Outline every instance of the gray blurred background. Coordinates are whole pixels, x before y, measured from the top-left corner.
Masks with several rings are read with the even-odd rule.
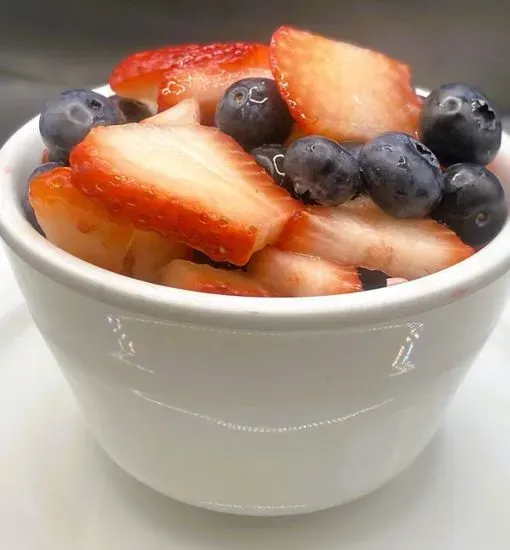
[[[302,1],[252,0],[244,2],[237,0],[86,0],[0,0],[0,138],[1,142],[25,120],[39,111],[46,101],[64,88],[95,86],[105,82],[112,67],[123,56],[136,50],[189,41],[236,40],[267,40],[274,28],[283,23],[290,23],[379,49],[413,65],[416,84],[429,87],[450,81],[468,81],[485,91],[503,114],[510,114],[510,96],[507,92],[507,84],[510,80],[510,66],[506,56],[510,49],[510,3],[500,0],[428,0],[420,2],[409,0],[311,0]]]

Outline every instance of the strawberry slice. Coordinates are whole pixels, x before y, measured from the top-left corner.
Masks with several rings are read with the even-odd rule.
[[[270,60],[275,80],[295,119],[306,134],[320,134],[339,141],[365,141],[385,131],[397,131],[415,135],[417,132],[421,101],[415,94],[410,81],[410,72],[407,66],[380,53],[346,43],[334,41],[309,32],[283,26],[274,33],[270,47]]]
[[[248,262],[253,253],[276,241],[285,224],[300,206],[285,191],[278,187],[267,173],[232,139],[216,129],[197,125],[181,126],[156,126],[136,124],[94,128],[73,151],[71,157],[74,184],[88,195],[104,204],[110,212],[132,222],[136,228],[156,231],[164,236],[169,236],[203,252],[215,261],[244,265]]]
[[[159,113],[141,121],[141,124],[164,125],[183,125],[196,124],[200,123],[200,107],[197,101],[192,98],[184,100],[167,110]]]
[[[30,183],[29,198],[37,219],[48,240],[63,250],[83,260],[105,269],[119,273],[123,271],[124,261],[132,240],[133,230],[130,224],[120,223],[112,218],[103,207],[93,202],[71,184],[71,168],[61,167],[44,173],[34,178]]]
[[[357,269],[353,266],[342,265],[338,263],[310,256],[280,250],[273,247],[267,247],[255,255],[249,265],[248,272],[256,279],[262,282],[266,287],[274,289],[276,293],[282,296],[293,297],[332,295],[361,291],[361,283]]]
[[[103,206],[94,202],[72,185],[71,178],[71,168],[63,167],[42,174],[31,181],[29,191],[30,201],[37,219],[49,241],[69,253],[83,260],[108,270],[151,282],[157,282],[160,269],[173,259],[191,257],[192,251],[186,246],[152,232],[135,230],[132,225],[113,218]]]
[[[162,79],[158,97],[158,109],[163,110],[172,107],[185,98],[192,97],[197,100],[200,106],[201,120],[202,124],[213,125],[216,107],[228,87],[241,79],[254,77],[273,78],[266,58],[262,67],[258,68],[249,66],[245,68],[236,66],[234,69],[217,66],[182,68],[165,72]]]
[[[265,58],[267,64],[267,47],[261,44],[241,43],[188,44],[135,53],[122,60],[113,71],[110,77],[110,87],[119,95],[131,98],[156,102],[160,83],[164,71],[181,67],[208,66],[224,64],[230,66],[234,69],[238,63],[244,64],[246,60],[257,65],[259,57]]]
[[[190,248],[169,238],[160,235],[152,231],[134,230],[132,241],[124,262],[123,273],[134,278],[145,281],[155,283],[159,283],[161,276],[161,269],[173,260],[180,259],[192,259],[193,252]]]
[[[251,278],[241,271],[229,271],[222,269],[214,268],[205,264],[197,264],[189,261],[179,260],[174,260],[162,270],[161,281],[165,286],[200,292],[216,294],[253,297],[267,297],[273,295],[264,287],[262,283]]]
[[[320,257],[369,269],[383,271],[393,278],[415,279],[441,270],[457,263],[473,254],[473,249],[464,243],[449,229],[430,219],[397,219],[386,214],[369,199],[364,196],[334,208],[310,207],[294,216],[287,226],[278,244],[279,248]]]

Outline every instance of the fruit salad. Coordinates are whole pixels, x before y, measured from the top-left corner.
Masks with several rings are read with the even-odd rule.
[[[487,97],[468,84],[447,83],[422,99],[412,86],[409,67],[381,53],[284,25],[276,31],[268,44],[244,43],[186,44],[137,53],[121,61],[110,76],[111,97],[86,89],[66,90],[46,106],[40,117],[40,133],[46,147],[41,164],[29,177],[26,206],[27,218],[48,240],[65,251],[96,266],[143,281],[190,291],[253,297],[299,297],[343,294],[401,284],[443,270],[471,256],[495,237],[508,218],[503,186],[487,167],[499,151],[502,135],[501,121]]]

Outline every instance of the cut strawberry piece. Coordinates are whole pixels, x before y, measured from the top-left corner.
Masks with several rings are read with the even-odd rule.
[[[267,247],[255,255],[249,265],[248,272],[256,279],[262,282],[266,287],[274,289],[281,296],[295,297],[333,295],[361,291],[361,283],[357,269],[353,266],[348,266],[315,257],[280,250],[273,247]]]
[[[159,282],[161,275],[161,269],[173,260],[180,259],[191,259],[194,251],[185,245],[151,231],[134,230],[133,234],[133,238],[124,264],[123,273],[140,280],[155,283]]]
[[[278,244],[279,248],[320,257],[373,270],[380,270],[395,278],[415,279],[441,270],[457,263],[473,254],[473,249],[464,243],[449,229],[430,219],[397,219],[386,214],[369,199],[364,196],[340,206],[332,208],[311,207],[298,213],[288,224]]]
[[[41,161],[43,164],[49,162],[49,151],[46,149],[44,149],[42,154]]]
[[[93,202],[71,184],[71,168],[63,167],[43,173],[30,182],[29,199],[39,223],[49,241],[69,253],[83,260],[108,270],[120,273],[123,269],[124,260],[131,243],[133,232],[131,225],[114,220],[103,207]]]
[[[382,54],[346,43],[334,41],[315,34],[285,26],[274,32],[270,47],[270,59],[275,80],[295,119],[305,133],[323,135],[339,141],[365,141],[385,131],[396,131],[416,135],[421,104],[411,85],[409,70],[407,66]]]
[[[159,113],[142,121],[141,124],[164,125],[183,125],[196,124],[200,123],[200,107],[197,101],[193,97],[182,101],[170,109]]]
[[[269,68],[267,58],[263,67],[259,68],[249,67],[245,68],[236,66],[235,70],[227,69],[218,66],[183,68],[166,72],[163,76],[158,97],[158,109],[163,110],[174,106],[183,99],[191,97],[197,100],[200,106],[201,122],[206,125],[212,125],[217,105],[230,85],[242,79],[254,77],[272,78],[272,74]]]
[[[234,71],[237,64],[249,60],[257,66],[259,57],[265,57],[267,64],[267,47],[259,44],[241,43],[215,43],[206,45],[194,44],[167,47],[154,50],[136,53],[126,58],[115,68],[110,77],[110,85],[117,95],[156,102],[161,79],[164,71],[181,67],[208,66],[224,64],[230,66]]]
[[[200,292],[216,294],[253,297],[267,297],[273,295],[264,287],[262,283],[251,278],[243,272],[237,271],[230,271],[219,269],[203,264],[196,264],[192,262],[180,260],[177,260],[172,262],[162,270],[161,281],[165,286]]]
[[[181,126],[128,125],[94,128],[74,150],[71,156],[73,183],[89,196],[101,202],[115,215],[128,220],[140,229],[153,230],[164,236],[169,236],[203,252],[213,260],[241,265],[246,264],[254,252],[277,240],[283,227],[300,206],[285,191],[278,187],[254,159],[229,137],[218,130],[197,125]]]

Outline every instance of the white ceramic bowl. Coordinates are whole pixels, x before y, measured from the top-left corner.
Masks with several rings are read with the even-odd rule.
[[[99,269],[61,251],[41,237],[25,220],[20,204],[29,172],[39,163],[42,147],[36,118],[21,128],[0,151],[1,231],[13,270],[38,328],[54,354],[79,403],[95,438],[114,461],[140,481],[171,497],[201,507],[240,514],[267,515],[303,513],[339,505],[375,490],[407,467],[428,444],[460,383],[498,320],[507,298],[510,262],[510,223],[485,249],[460,264],[423,279],[386,289],[341,296],[289,299],[242,298],[202,294],[145,284]],[[502,151],[494,169],[503,180],[509,180],[510,144],[505,136]]]

